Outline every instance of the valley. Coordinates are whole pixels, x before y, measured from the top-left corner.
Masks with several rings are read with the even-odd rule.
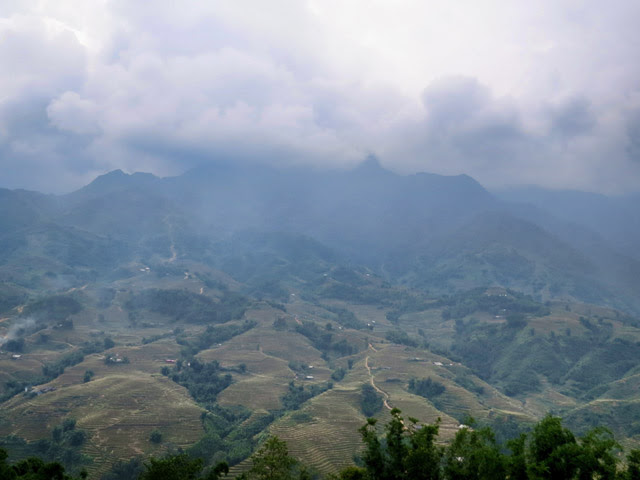
[[[225,182],[249,182],[248,197],[233,201],[212,182],[185,191],[182,177],[166,179],[114,172],[69,195],[49,198],[30,192],[6,192],[1,206],[0,321],[0,445],[17,458],[34,453],[64,462],[73,472],[85,468],[93,479],[108,475],[116,462],[183,451],[204,458],[208,465],[227,459],[234,475],[248,470],[250,454],[271,434],[287,442],[292,455],[324,475],[353,464],[363,450],[359,430],[372,410],[380,425],[389,422],[392,407],[427,424],[440,419],[440,440],[449,441],[469,418],[494,429],[500,442],[518,435],[550,413],[564,417],[567,426],[579,434],[597,425],[606,425],[626,449],[640,447],[640,417],[637,412],[640,383],[640,328],[632,285],[621,286],[577,246],[512,213],[468,177],[460,179],[429,177],[405,180],[370,164],[353,185],[356,173],[332,174],[333,195],[325,195],[322,181],[301,192],[306,178],[284,172],[277,192],[257,180],[226,172]],[[60,426],[72,418],[77,436],[57,437]],[[386,201],[365,193],[393,191]],[[239,214],[254,210],[254,219]]]

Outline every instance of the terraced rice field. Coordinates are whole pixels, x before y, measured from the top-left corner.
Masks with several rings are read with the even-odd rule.
[[[184,389],[162,376],[152,377],[145,375],[111,375],[88,383],[70,386],[29,399],[19,396],[4,404],[3,418],[20,416],[21,421],[17,429],[14,424],[12,432],[30,441],[46,437],[49,430],[69,417],[76,418],[78,427],[87,430],[89,437],[84,452],[95,458],[96,462],[89,467],[90,473],[96,474],[107,469],[109,459],[126,459],[139,454],[161,453],[162,448],[148,441],[151,430],[158,429],[163,433],[163,441],[179,447],[186,447],[199,439],[203,432],[200,420],[201,408],[196,405]],[[9,434],[0,424],[0,436]]]
[[[353,456],[361,450],[358,430],[366,421],[357,407],[359,391],[351,389],[335,388],[324,393],[313,399],[299,412],[308,415],[311,420],[301,423],[297,423],[291,420],[291,416],[286,417],[277,422],[270,429],[270,433],[276,435],[287,442],[290,452],[294,457],[302,459],[311,466],[324,474],[333,473],[353,463]]]
[[[466,368],[451,362],[446,358],[405,347],[389,344],[380,344],[367,352],[367,364],[376,387],[385,392],[387,401],[390,407],[400,408],[405,418],[411,416],[425,423],[432,423],[441,418],[440,439],[449,439],[454,435],[461,420],[468,415],[480,420],[497,415],[514,415],[527,419],[531,418],[519,401],[508,398],[478,379],[470,375]],[[445,392],[431,401],[407,391],[407,384],[411,378],[428,378],[439,382],[445,386]],[[482,396],[473,394],[455,382],[456,375],[468,374],[474,383],[486,389]]]

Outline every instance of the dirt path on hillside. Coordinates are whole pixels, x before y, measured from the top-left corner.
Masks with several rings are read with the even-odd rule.
[[[80,287],[75,287],[71,288],[64,293],[71,293],[77,290],[83,290],[89,285],[87,284],[84,285]]]
[[[373,388],[379,393],[383,396],[383,404],[388,410],[392,410],[392,407],[388,404],[389,395],[384,391],[377,387],[374,381],[374,378],[371,372],[371,369],[369,365],[369,355],[365,359],[365,366],[367,370],[370,377],[370,383]]]

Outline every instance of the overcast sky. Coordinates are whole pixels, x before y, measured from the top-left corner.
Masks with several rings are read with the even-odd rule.
[[[423,171],[446,174],[468,173],[487,187],[522,184],[618,193],[640,190],[640,1],[540,0],[535,2],[472,0],[254,0],[181,1],[3,0],[0,4],[0,186],[54,192],[70,192],[109,170],[148,171],[165,177],[214,159],[350,168],[374,153],[385,167],[400,173]]]

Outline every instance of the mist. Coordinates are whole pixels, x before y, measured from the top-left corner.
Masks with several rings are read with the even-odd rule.
[[[10,340],[14,340],[18,338],[21,338],[35,331],[36,326],[36,322],[33,318],[29,317],[28,318],[18,319],[11,323],[4,336],[0,336],[0,347]]]

